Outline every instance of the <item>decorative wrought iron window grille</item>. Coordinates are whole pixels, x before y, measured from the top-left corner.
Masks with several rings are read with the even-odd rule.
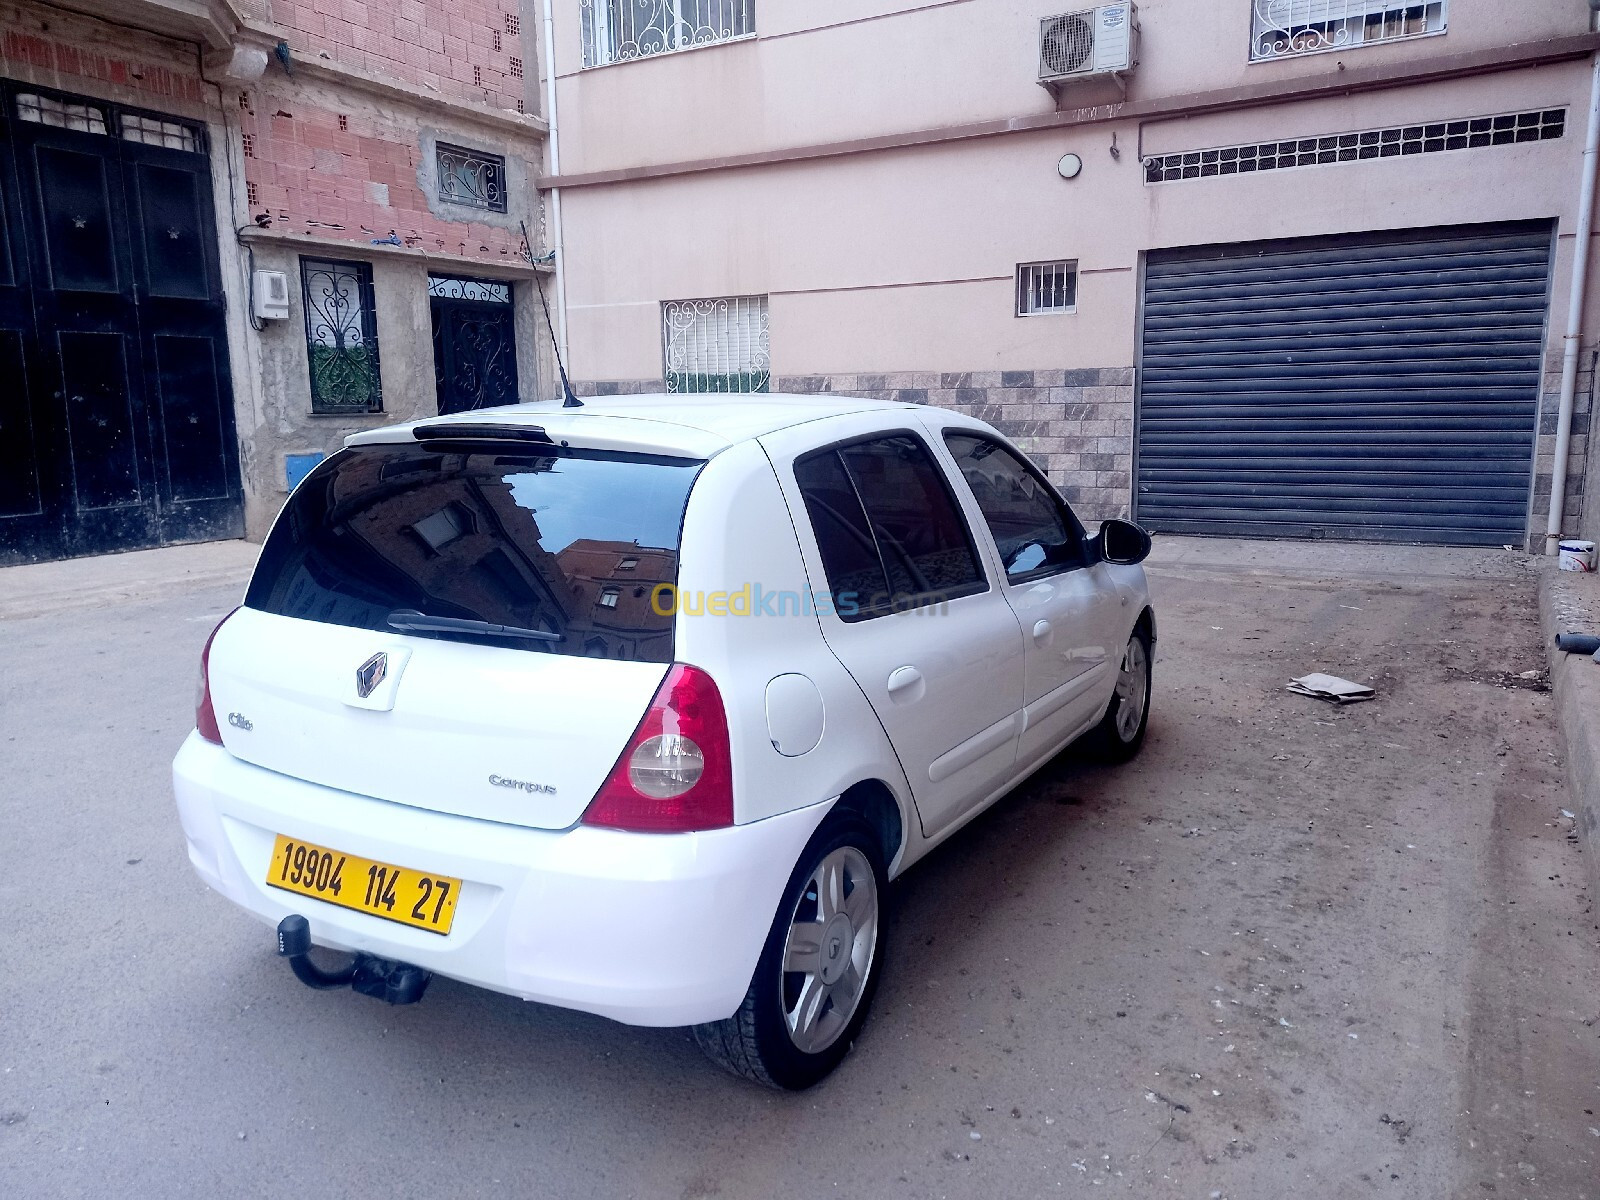
[[[1446,29],[1448,0],[1423,0],[1422,4],[1393,0],[1253,0],[1251,59],[1259,61],[1325,51],[1350,49],[1363,45],[1445,33]]]
[[[1055,261],[1019,264],[1017,268],[1016,316],[1025,316],[1055,314],[1074,311],[1076,306],[1077,265],[1075,261]]]
[[[484,303],[508,304],[512,302],[511,286],[508,282],[430,275],[428,285],[428,296],[447,299],[479,301]]]
[[[1153,156],[1144,161],[1146,184],[1247,173],[1558,139],[1565,135],[1566,109],[1553,109],[1455,120],[1257,144],[1217,148]]]
[[[580,0],[581,29],[584,67],[595,67],[750,36],[755,34],[755,0]]]
[[[505,161],[503,156],[467,149],[441,142],[436,146],[436,162],[440,200],[494,212],[506,212]]]
[[[301,262],[302,284],[313,414],[373,413],[382,411],[381,384],[372,277],[370,264],[302,258]]]
[[[766,296],[674,301],[662,305],[664,362],[667,390],[674,393],[739,392],[764,392],[770,390],[770,363],[768,303]]]

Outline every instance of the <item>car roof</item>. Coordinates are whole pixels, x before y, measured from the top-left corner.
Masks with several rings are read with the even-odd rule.
[[[906,403],[830,394],[741,393],[683,394],[657,393],[583,398],[580,406],[566,407],[559,400],[506,406],[428,418],[365,431],[346,437],[345,445],[414,441],[432,431],[438,436],[496,438],[520,430],[540,430],[553,440],[587,448],[627,450],[681,457],[709,458],[732,445],[801,424],[870,411],[901,411],[918,406]]]

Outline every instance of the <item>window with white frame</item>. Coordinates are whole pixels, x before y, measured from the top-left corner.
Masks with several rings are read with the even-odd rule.
[[[770,389],[770,358],[767,296],[670,301],[662,305],[664,369],[668,392],[764,392]]]
[[[584,67],[593,67],[750,36],[755,33],[755,0],[580,0]]]
[[[1259,61],[1324,51],[1354,48],[1368,44],[1443,33],[1446,29],[1448,0],[1426,0],[1422,3],[1406,3],[1402,0],[1253,0],[1251,59]]]
[[[1077,265],[1075,261],[1053,261],[1018,264],[1016,278],[1016,315],[1020,317],[1071,312],[1076,308]]]

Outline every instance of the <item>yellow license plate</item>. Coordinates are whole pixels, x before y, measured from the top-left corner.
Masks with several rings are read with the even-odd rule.
[[[371,860],[278,835],[265,882],[271,886],[386,919],[444,935],[450,931],[462,883],[459,879],[409,869]]]

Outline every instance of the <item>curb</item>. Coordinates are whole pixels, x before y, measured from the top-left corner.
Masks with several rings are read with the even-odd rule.
[[[1589,655],[1561,653],[1555,649],[1555,634],[1567,631],[1600,632],[1600,589],[1583,585],[1594,577],[1556,570],[1553,566],[1543,571],[1539,582],[1539,618],[1550,663],[1550,676],[1557,720],[1565,750],[1565,764],[1590,894],[1600,896],[1600,666]]]

